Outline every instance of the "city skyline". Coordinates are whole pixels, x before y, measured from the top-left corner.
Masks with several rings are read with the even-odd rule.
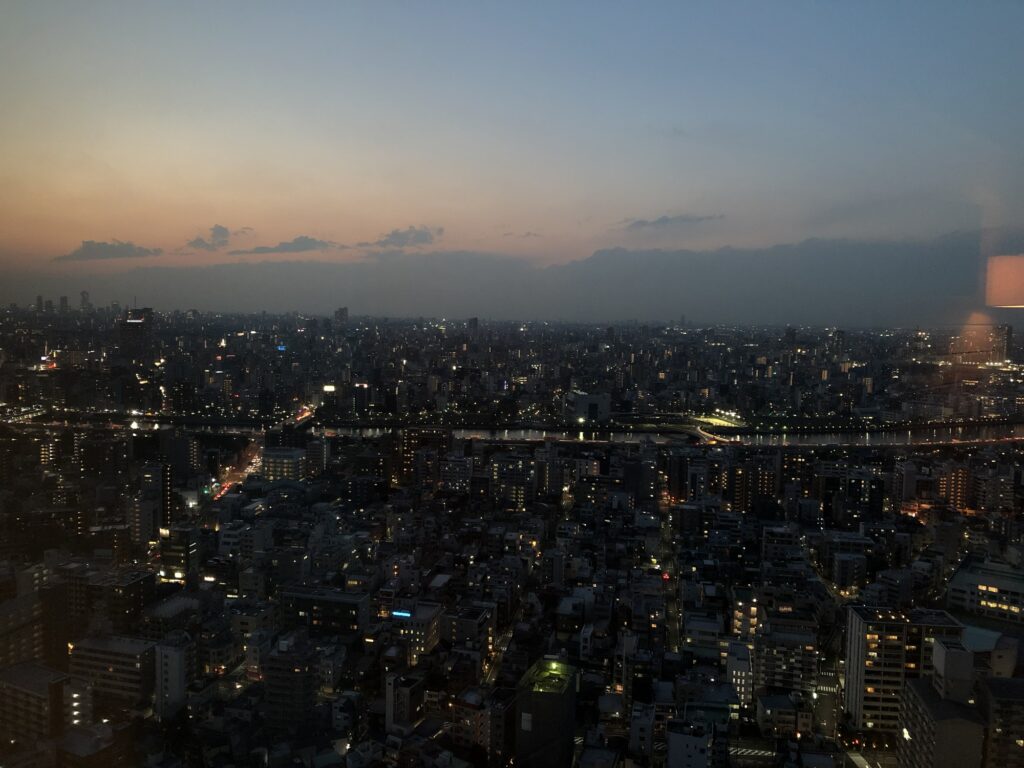
[[[185,267],[137,267],[101,278],[79,275],[49,280],[11,275],[2,298],[25,307],[41,296],[52,301],[87,289],[98,305],[153,306],[163,311],[195,309],[207,312],[295,312],[308,315],[329,315],[342,303],[358,315],[399,318],[436,317],[562,322],[667,322],[685,315],[695,324],[836,325],[860,328],[942,326],[1017,321],[1015,309],[986,306],[986,254],[1024,252],[1024,233],[1015,231],[954,232],[931,240],[907,241],[812,240],[769,248],[686,251],[607,249],[568,264],[539,265],[511,257],[446,251],[426,253],[389,252],[361,262],[281,261],[209,265],[201,269]]]

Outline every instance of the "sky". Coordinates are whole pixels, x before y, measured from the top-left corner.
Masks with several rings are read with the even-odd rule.
[[[353,308],[370,313],[394,287],[394,261],[428,270],[514,268],[539,282],[570,267],[615,257],[636,265],[648,253],[711,254],[741,250],[765,256],[810,241],[863,243],[865,251],[821,248],[822,280],[836,279],[879,243],[942,243],[949,233],[976,233],[964,256],[990,255],[989,234],[1024,227],[1024,101],[1022,93],[1024,4],[1011,2],[715,3],[528,2],[506,3],[10,2],[0,12],[0,275],[0,300],[27,303],[42,290],[109,292],[133,290],[154,307],[190,302],[186,286],[263,264],[290,263],[294,310],[313,263],[320,280],[375,273]],[[458,313],[472,298],[458,293],[441,302],[418,301],[432,314]],[[555,305],[494,304],[495,313],[560,315]],[[751,310],[723,296],[715,304],[724,320]]]

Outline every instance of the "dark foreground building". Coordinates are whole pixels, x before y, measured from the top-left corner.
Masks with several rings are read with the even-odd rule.
[[[542,659],[533,665],[519,682],[517,713],[516,765],[528,768],[541,768],[571,765],[574,747],[576,697],[579,679],[576,668],[558,660]]]

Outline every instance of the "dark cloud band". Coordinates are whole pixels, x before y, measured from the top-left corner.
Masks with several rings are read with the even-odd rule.
[[[103,241],[84,240],[79,247],[69,253],[57,257],[53,260],[65,262],[120,259],[159,256],[163,250],[159,248],[146,248],[127,241],[115,240],[109,242]]]

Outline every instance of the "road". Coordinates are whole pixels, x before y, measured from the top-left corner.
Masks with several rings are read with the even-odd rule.
[[[494,644],[494,651],[490,666],[484,680],[485,684],[492,685],[497,678],[503,658],[503,655],[507,650],[512,638],[515,626],[522,619],[522,607],[519,607],[511,618],[507,630],[497,638]]]
[[[253,440],[242,454],[242,462],[228,469],[221,481],[221,485],[217,493],[212,497],[211,501],[217,501],[227,493],[238,483],[243,482],[248,475],[258,471],[261,465],[263,448],[258,441]]]
[[[673,544],[672,518],[666,489],[660,489],[659,498],[659,510],[661,534],[661,540],[658,555],[658,561],[663,573],[668,573],[670,578],[665,581],[665,601],[668,641],[668,648],[675,653],[680,651],[680,632],[681,616],[679,602],[679,585],[677,577],[676,553]]]

